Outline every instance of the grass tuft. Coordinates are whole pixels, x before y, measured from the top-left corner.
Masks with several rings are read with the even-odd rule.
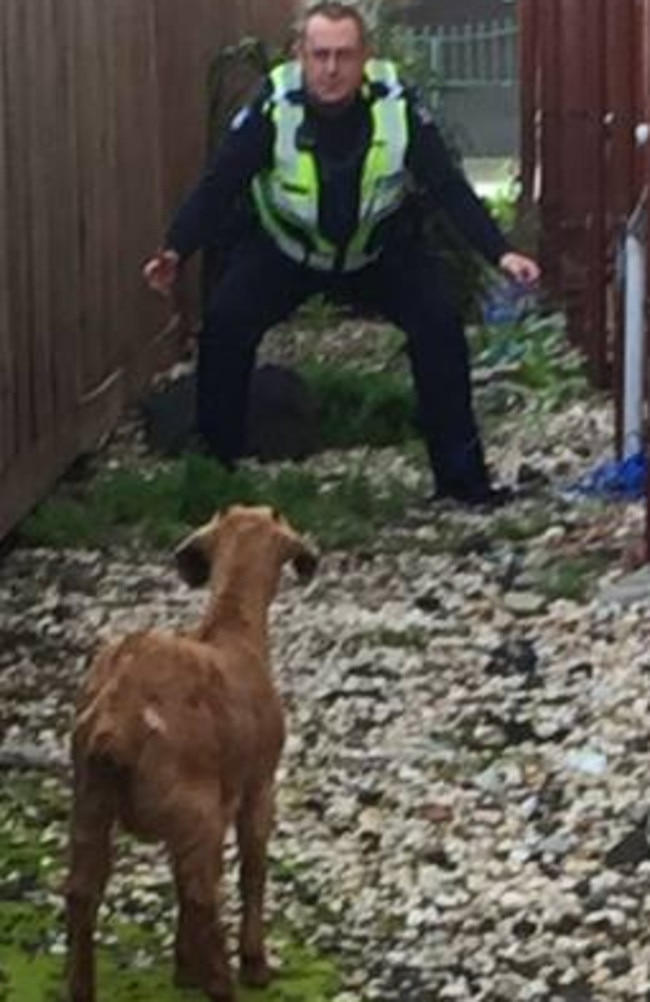
[[[150,471],[119,469],[104,473],[88,484],[83,493],[72,498],[55,496],[41,504],[21,526],[21,537],[30,545],[61,547],[97,546],[102,547],[135,538],[156,547],[173,545],[193,526],[211,517],[214,511],[234,503],[269,504],[279,508],[301,530],[311,532],[325,548],[367,543],[384,524],[400,518],[413,498],[411,491],[395,478],[387,478],[379,488],[358,468],[324,483],[314,473],[299,467],[245,470],[229,473],[215,461],[199,455],[188,455],[182,459]]]
[[[319,364],[305,364],[300,370],[319,405],[318,441],[321,449],[343,449],[361,445],[376,447],[402,444],[414,438],[416,433],[414,422],[415,402],[409,378],[403,373],[375,371],[365,371],[359,368]]]

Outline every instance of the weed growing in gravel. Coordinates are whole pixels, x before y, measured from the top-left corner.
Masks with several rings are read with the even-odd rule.
[[[566,599],[579,602],[587,600],[593,592],[602,574],[611,564],[612,556],[610,551],[596,551],[558,560],[540,570],[536,576],[536,589],[551,600]]]
[[[565,319],[561,314],[531,315],[514,324],[478,327],[473,331],[472,346],[475,364],[482,367],[508,366],[508,378],[493,385],[498,390],[509,389],[514,401],[544,410],[552,410],[585,396],[588,389],[584,360],[578,352],[568,348]]]
[[[394,372],[369,372],[358,368],[319,364],[306,364],[300,369],[319,404],[318,438],[322,448],[347,448],[359,445],[377,447],[402,444],[415,437],[414,413],[415,409],[413,391],[405,374]]]
[[[312,532],[324,547],[363,545],[371,541],[382,526],[401,519],[415,500],[415,489],[387,475],[379,484],[360,466],[350,466],[348,473],[323,477],[298,466],[259,468],[250,466],[230,475],[209,459],[189,455],[171,463],[143,463],[136,468],[108,469],[84,483],[65,484],[21,525],[22,538],[31,544],[69,547],[105,545],[132,538],[163,548],[175,542],[190,526],[209,516],[215,509],[234,502],[275,504],[304,530]],[[414,399],[410,380],[403,362],[388,371],[377,366],[378,359],[364,354],[363,365],[353,359],[336,365],[307,358],[297,363],[319,404],[319,449],[345,449],[362,444],[371,447],[393,446],[409,457],[419,445],[414,425]],[[474,351],[479,365],[490,366],[508,362],[507,382],[490,383],[480,396],[498,418],[513,408],[551,408],[584,391],[585,384],[578,355],[565,352],[563,327],[559,317],[528,318],[518,326],[474,331]],[[521,538],[535,534],[535,526],[521,527]],[[516,526],[504,526],[504,536],[520,533]],[[381,356],[386,364],[385,344]]]
[[[524,512],[519,515],[504,514],[496,517],[490,529],[490,534],[494,539],[507,540],[514,542],[523,542],[531,540],[543,534],[552,523],[552,515],[547,509],[542,508]]]
[[[363,635],[364,642],[370,647],[383,647],[407,650],[422,651],[426,649],[430,641],[430,635],[427,629],[417,626],[409,626],[399,630],[386,627]]]
[[[210,517],[215,510],[236,502],[266,504],[278,507],[304,531],[311,532],[324,547],[357,545],[370,540],[383,525],[402,516],[413,493],[396,478],[385,479],[379,488],[358,468],[325,482],[301,467],[245,470],[230,474],[209,458],[189,454],[183,459],[148,472],[130,469],[110,470],[90,481],[81,494],[77,483],[74,498],[57,495],[42,504],[21,526],[21,535],[25,541],[34,545],[61,546],[106,545],[135,537],[156,546],[166,546],[178,540],[188,528]]]
[[[60,781],[29,776],[5,775],[0,796],[0,988],[1,1002],[59,1002],[63,998],[64,936],[61,889],[63,880],[69,801],[68,790]],[[163,939],[170,940],[172,907],[167,909],[167,917],[153,922],[134,896],[123,901],[120,910],[132,918],[118,918],[116,907],[102,909],[101,932],[108,944],[98,949],[98,998],[118,1002],[181,1002],[188,994],[171,987],[171,963]],[[264,993],[265,1002],[329,1002],[340,992],[340,979],[333,961],[302,945],[288,927],[272,929],[271,941],[281,960],[281,972]],[[241,989],[237,997],[243,1002],[251,1002],[261,996],[258,991]],[[118,858],[128,851],[128,840],[122,840]],[[128,881],[123,892],[129,896],[134,889]]]
[[[322,295],[315,295],[305,302],[298,311],[298,321],[316,334],[329,330],[340,323],[346,311],[340,306],[332,302]]]

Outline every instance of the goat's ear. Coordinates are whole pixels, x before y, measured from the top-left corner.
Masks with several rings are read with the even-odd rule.
[[[200,530],[187,537],[175,550],[174,556],[178,572],[183,581],[191,587],[200,587],[206,585],[210,577],[211,563],[209,551],[206,545],[205,531]]]
[[[292,558],[293,566],[300,582],[304,584],[308,583],[313,577],[318,565],[318,557],[317,553],[305,544],[301,544]]]

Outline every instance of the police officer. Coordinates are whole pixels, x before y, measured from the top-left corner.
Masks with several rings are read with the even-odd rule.
[[[259,95],[235,117],[207,172],[182,204],[168,231],[164,246],[144,267],[145,278],[154,290],[169,295],[183,262],[197,249],[210,246],[237,199],[245,192],[252,209],[252,223],[240,236],[206,305],[198,358],[198,430],[210,450],[228,467],[243,453],[248,390],[257,348],[265,332],[315,293],[332,294],[375,310],[404,331],[417,396],[419,419],[435,479],[437,496],[454,498],[468,505],[499,504],[508,499],[508,491],[491,484],[472,407],[468,350],[461,319],[451,299],[442,267],[403,226],[411,183],[423,186],[477,251],[512,279],[530,284],[539,278],[538,264],[513,250],[450,158],[429,113],[399,79],[393,63],[370,57],[365,23],[356,8],[332,1],[313,6],[304,18],[296,46],[296,60],[279,65],[268,77]]]

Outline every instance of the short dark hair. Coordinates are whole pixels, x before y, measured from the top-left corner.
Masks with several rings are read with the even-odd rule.
[[[369,32],[367,24],[362,13],[356,6],[336,0],[323,0],[311,5],[305,10],[299,20],[298,29],[298,38],[303,39],[309,22],[314,16],[320,16],[333,21],[350,20],[354,22],[358,29],[360,40],[363,45],[367,44]]]

